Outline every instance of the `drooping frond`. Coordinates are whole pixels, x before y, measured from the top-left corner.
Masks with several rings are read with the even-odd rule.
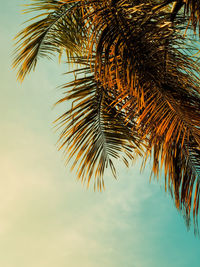
[[[63,114],[57,121],[58,125],[63,129],[59,142],[60,146],[59,147],[64,149],[67,157],[67,161],[74,158],[72,169],[77,165],[78,166],[77,175],[83,182],[87,181],[88,185],[93,174],[95,178],[95,185],[99,191],[104,187],[103,175],[106,167],[110,166],[113,174],[116,178],[116,171],[112,160],[121,158],[125,165],[129,167],[128,159],[132,161],[137,153],[141,154],[141,141],[133,123],[125,124],[125,114],[117,109],[117,106],[112,106],[111,104],[115,99],[112,92],[109,92],[99,81],[95,79],[94,75],[91,71],[89,66],[75,70],[76,76],[83,72],[86,76],[77,78],[63,87],[66,88],[72,87],[72,89],[66,92],[66,96],[57,103],[72,100],[73,104],[70,110]],[[78,60],[82,63],[81,59]]]
[[[163,164],[165,168],[165,180],[172,194],[175,198],[175,203],[177,207],[184,211],[185,215],[189,218],[192,205],[192,196],[195,186],[199,187],[200,177],[199,167],[200,161],[200,154],[199,139],[200,141],[199,115],[200,99],[195,99],[195,101],[187,96],[176,97],[167,93],[159,94],[155,93],[154,97],[148,103],[141,114],[140,121],[144,126],[144,132],[149,136],[150,144],[150,153],[153,157],[153,171],[157,176]],[[196,197],[193,204],[194,210],[194,215],[196,216],[198,210],[197,199]]]
[[[66,96],[57,103],[72,101],[72,108],[61,116],[57,121],[62,130],[59,142],[60,149],[64,149],[68,161],[73,158],[72,168],[77,167],[77,175],[83,181],[89,184],[91,177],[95,176],[95,183],[99,191],[104,186],[103,179],[105,168],[109,165],[115,176],[114,159],[121,158],[126,165],[133,159],[135,153],[140,154],[142,148],[146,148],[144,155],[153,157],[153,171],[155,175],[159,175],[163,165],[165,170],[165,180],[177,207],[182,210],[188,221],[193,208],[193,218],[197,218],[199,206],[200,179],[200,94],[199,65],[197,59],[191,55],[199,49],[187,42],[192,41],[184,37],[185,28],[195,31],[199,26],[199,0],[168,0],[164,1],[150,0],[65,0],[61,1],[45,0],[37,0],[29,7],[29,11],[44,11],[44,17],[30,25],[17,36],[19,45],[16,51],[14,66],[19,68],[18,76],[22,81],[26,74],[35,67],[37,61],[40,56],[50,56],[55,52],[61,53],[62,49],[66,51],[69,61],[76,63],[80,66],[75,72],[75,80],[66,85]]]
[[[79,3],[65,3],[61,1],[53,1],[51,0],[45,1],[38,0],[29,6],[29,11],[43,11],[44,13],[34,17],[31,21],[36,19],[36,21],[21,31],[16,37],[18,46],[15,51],[16,56],[14,57],[13,68],[19,68],[18,73],[18,79],[22,81],[27,73],[28,73],[35,68],[37,61],[40,57],[45,57],[50,58],[53,53],[56,52],[60,53],[64,50],[68,56],[80,54],[80,48],[84,41],[84,30],[82,18],[82,11],[79,6]],[[42,15],[42,19],[38,20]]]
[[[184,18],[177,18],[177,27],[171,24],[169,13],[162,10],[152,13],[153,8],[150,3],[135,5],[128,1],[119,1],[113,5],[109,5],[105,2],[95,7],[92,16],[95,33],[97,37],[92,41],[96,51],[96,75],[100,76],[101,82],[116,91],[122,97],[117,97],[117,103],[123,101],[122,109],[126,116],[127,121],[134,121],[138,113],[137,127],[142,129],[141,135],[149,139],[149,148],[154,158],[153,172],[157,175],[161,169],[159,163],[165,164],[165,173],[169,181],[169,188],[175,196],[175,201],[178,208],[182,208],[188,217],[190,214],[192,193],[196,181],[198,187],[199,173],[195,167],[199,164],[200,132],[200,105],[199,86],[200,82],[196,75],[199,71],[197,64],[186,55],[193,49],[187,45],[180,33]],[[135,103],[139,104],[135,110]],[[197,208],[197,202],[193,206]],[[187,182],[188,188],[184,187]],[[166,47],[166,38],[168,41]]]

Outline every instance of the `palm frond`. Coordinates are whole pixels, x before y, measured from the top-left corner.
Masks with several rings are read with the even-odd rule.
[[[44,11],[44,18],[27,27],[17,36],[18,42],[17,54],[14,61],[14,67],[20,66],[18,76],[22,81],[27,72],[34,68],[39,57],[44,56],[48,57],[55,52],[61,53],[61,49],[65,49],[70,62],[78,63],[79,67],[75,72],[75,80],[64,86],[67,91],[65,97],[58,102],[72,101],[72,108],[58,118],[57,123],[62,129],[59,141],[59,148],[64,150],[68,161],[73,158],[72,169],[77,165],[77,175],[84,182],[90,183],[91,177],[95,176],[95,185],[100,190],[104,187],[103,176],[106,167],[109,165],[115,177],[116,173],[113,159],[121,158],[128,167],[128,161],[133,159],[135,153],[140,155],[143,148],[146,148],[146,157],[153,156],[153,171],[155,175],[159,175],[163,165],[165,169],[165,181],[178,209],[182,210],[189,221],[192,208],[195,221],[199,210],[200,178],[200,92],[199,65],[192,53],[198,48],[188,43],[183,34],[186,27],[195,31],[199,26],[199,0],[167,0],[162,2],[151,0],[138,1],[126,0],[67,0],[63,1],[45,0],[37,0],[29,7],[30,11]]]
[[[188,16],[189,18],[188,25],[191,21],[191,23],[193,27],[195,33],[197,28],[199,29],[200,17],[200,1],[198,0],[185,0],[183,1],[185,4],[185,12]],[[200,32],[199,30],[199,34],[200,36]]]
[[[177,208],[183,209],[187,217],[189,217],[192,204],[191,202],[193,189],[196,183],[198,184],[200,180],[199,163],[200,149],[199,142],[200,138],[199,117],[200,112],[199,108],[200,100],[196,101],[196,105],[192,106],[188,106],[188,99],[184,100],[184,95],[181,102],[171,96],[167,96],[162,94],[156,95],[156,93],[152,99],[144,109],[140,116],[141,122],[144,126],[144,133],[148,135],[150,142],[150,152],[153,156],[153,171],[158,176],[163,164],[165,167],[165,180],[170,190],[175,197],[175,201]],[[198,207],[197,203],[193,205],[194,209]]]
[[[126,116],[124,120],[134,122],[138,115],[137,127],[141,130],[140,134],[149,139],[149,150],[154,156],[153,172],[158,176],[160,169],[159,161],[165,165],[165,173],[169,180],[168,184],[175,196],[176,207],[184,209],[187,217],[190,215],[191,203],[191,194],[195,181],[199,183],[199,172],[195,170],[199,163],[200,131],[200,112],[199,79],[196,75],[199,71],[197,64],[187,55],[193,48],[188,46],[180,33],[182,25],[185,20],[184,17],[174,18],[176,27],[171,23],[169,13],[162,9],[152,14],[153,5],[149,2],[138,5],[129,1],[118,1],[112,6],[105,3],[95,7],[91,16],[96,36],[92,41],[96,54],[96,65],[95,74],[100,77],[101,83],[105,84],[117,94],[123,96],[116,101],[126,101],[121,107]],[[199,204],[194,203],[195,210]],[[167,49],[165,39],[168,38]],[[179,198],[180,192],[183,197]],[[190,186],[185,187],[188,182]],[[134,107],[137,102],[137,109]]]
[[[128,159],[132,161],[134,159],[134,155],[141,154],[142,143],[136,130],[134,123],[125,124],[125,115],[117,110],[116,106],[114,107],[111,105],[113,101],[113,95],[109,95],[109,93],[94,76],[91,72],[90,67],[86,66],[85,68],[81,68],[80,73],[84,72],[87,75],[76,79],[70,83],[64,86],[64,88],[72,87],[72,89],[66,92],[66,96],[57,103],[61,103],[64,101],[73,100],[72,108],[60,117],[57,121],[59,127],[63,128],[59,142],[61,150],[63,147],[67,157],[67,161],[74,158],[72,169],[78,164],[77,176],[84,182],[87,180],[88,186],[93,174],[95,178],[95,185],[99,191],[104,187],[103,175],[106,167],[110,166],[113,174],[116,178],[116,171],[114,166],[113,159],[119,159],[121,158],[125,165],[129,166]],[[75,70],[77,76],[79,74],[79,69]],[[78,60],[83,63],[81,59]]]
[[[180,13],[184,16],[187,22],[188,26],[191,24],[195,34],[197,29],[199,30],[200,16],[200,1],[198,0],[168,0],[161,3],[159,4],[157,8],[160,8],[168,6],[169,4],[173,3],[172,10],[171,8],[171,13],[170,17],[171,21],[175,21],[174,20],[179,14]],[[200,35],[200,30],[199,33]]]
[[[31,4],[28,10],[31,12],[41,10],[45,13],[39,15],[44,17],[28,26],[19,33],[16,37],[17,41],[16,45],[15,56],[13,64],[13,68],[19,68],[18,73],[18,79],[22,81],[27,73],[34,69],[39,58],[44,57],[50,58],[54,52],[62,53],[63,48],[68,56],[80,54],[80,47],[84,41],[84,27],[82,19],[82,12],[79,7],[79,3],[66,3],[59,1],[45,1],[38,0],[33,4]],[[39,16],[35,16],[32,20],[37,19]]]

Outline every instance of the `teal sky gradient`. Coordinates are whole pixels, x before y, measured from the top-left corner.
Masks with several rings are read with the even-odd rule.
[[[1,173],[0,190],[0,266],[7,267],[114,267],[200,267],[200,240],[193,235],[193,230],[187,231],[184,221],[174,206],[173,202],[164,191],[163,183],[155,181],[149,182],[150,169],[148,167],[141,175],[138,162],[128,170],[119,164],[118,169],[118,181],[114,180],[108,170],[105,175],[106,191],[102,193],[93,192],[92,187],[88,190],[77,181],[74,173],[69,172],[69,167],[65,167],[61,153],[57,152],[56,145],[58,134],[54,132],[52,122],[66,107],[60,107],[52,109],[53,104],[62,96],[62,91],[55,88],[70,79],[61,73],[66,72],[66,66],[54,61],[40,60],[37,70],[27,77],[22,85],[16,81],[16,74],[11,68],[11,55],[13,51],[13,37],[21,28],[21,24],[25,19],[25,15],[20,14],[21,4],[26,4],[30,1],[15,0],[8,2],[4,1],[0,13],[1,37],[0,48],[0,77],[1,85],[0,96],[1,132],[0,145],[1,149],[0,158]]]

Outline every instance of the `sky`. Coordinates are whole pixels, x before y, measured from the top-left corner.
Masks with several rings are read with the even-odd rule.
[[[63,74],[68,67],[64,64],[58,64],[57,58],[53,61],[41,60],[38,65],[36,71],[31,73],[22,84],[16,81],[16,72],[11,69],[11,65],[13,49],[13,37],[22,27],[21,23],[28,17],[20,13],[23,8],[19,5],[30,3],[28,0],[2,1],[0,12],[0,54],[0,79],[1,83],[0,98],[1,129],[0,134],[0,245],[0,266],[7,267],[80,267],[169,267],[200,267],[199,257],[200,245],[200,239],[194,236],[192,228],[188,231],[181,215],[176,209],[169,195],[165,193],[162,180],[149,182],[150,169],[148,166],[141,174],[139,161],[129,169],[125,169],[122,164],[118,166],[118,180],[114,179],[108,170],[105,174],[106,189],[103,193],[93,192],[92,187],[87,189],[77,181],[75,173],[71,172],[64,164],[62,153],[58,152],[56,146],[58,135],[54,130],[52,122],[68,107],[52,108],[54,103],[62,96],[62,91],[56,87],[68,81],[69,77]]]

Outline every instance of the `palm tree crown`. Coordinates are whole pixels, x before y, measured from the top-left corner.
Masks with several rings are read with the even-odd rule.
[[[57,125],[62,128],[59,143],[59,149],[63,149],[66,156],[67,161],[73,159],[72,170],[76,165],[78,177],[89,185],[91,179],[94,175],[94,185],[100,191],[104,186],[103,173],[109,165],[115,177],[116,173],[113,159],[122,159],[126,166],[138,155],[143,157],[145,163],[148,157],[153,157],[153,173],[158,176],[163,166],[165,173],[165,184],[175,201],[176,207],[181,210],[189,222],[191,209],[196,224],[199,206],[200,182],[200,92],[199,65],[197,56],[198,50],[195,39],[196,33],[199,29],[200,13],[200,0],[168,0],[164,1],[148,0],[36,0],[27,7],[29,12],[40,11],[39,15],[33,17],[34,21],[17,35],[17,46],[13,66],[18,69],[18,78],[22,81],[27,73],[34,69],[40,57],[51,57],[56,51],[60,56],[65,52],[69,63],[75,63],[78,67],[74,70],[75,78],[72,82],[64,85],[66,92],[64,97],[57,103],[72,100],[72,107],[56,120]]]

